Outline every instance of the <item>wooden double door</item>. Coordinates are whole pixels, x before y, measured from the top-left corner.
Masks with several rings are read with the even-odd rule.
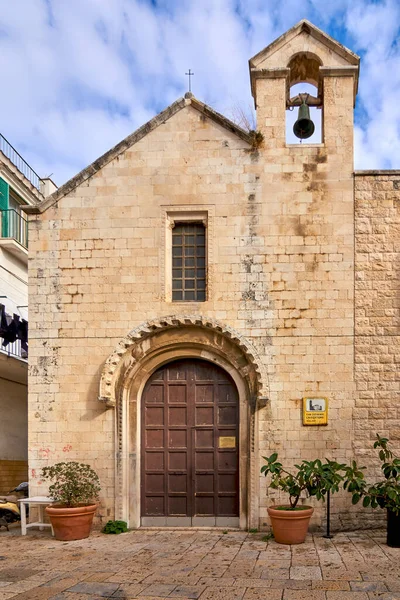
[[[141,525],[200,526],[239,526],[239,402],[237,389],[232,379],[224,370],[208,361],[185,359],[169,363],[156,371],[146,384],[142,398],[141,425]]]

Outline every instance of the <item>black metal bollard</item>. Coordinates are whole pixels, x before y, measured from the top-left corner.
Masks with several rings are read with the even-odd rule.
[[[323,537],[328,539],[332,539],[334,537],[330,532],[330,491],[328,491],[327,494],[327,528],[326,533]]]

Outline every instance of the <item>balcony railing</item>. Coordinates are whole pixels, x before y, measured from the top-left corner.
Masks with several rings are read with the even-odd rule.
[[[29,165],[8,141],[0,133],[0,150],[17,168],[33,185],[36,188],[40,191],[40,178],[38,175]]]
[[[0,230],[0,237],[13,239],[26,248],[28,248],[28,221],[20,215],[15,209],[7,209],[5,210],[0,210],[1,223]]]
[[[5,310],[5,305],[0,304],[0,356],[5,355],[23,360],[27,360],[28,356],[28,322],[14,313],[13,315],[7,314]],[[23,307],[17,307],[18,309]]]
[[[28,357],[28,353],[23,349],[21,347],[21,340],[17,340],[14,342],[9,344],[5,347],[0,343],[0,352],[8,355],[8,356],[17,358],[26,361]],[[2,342],[2,340],[0,337],[0,342]]]

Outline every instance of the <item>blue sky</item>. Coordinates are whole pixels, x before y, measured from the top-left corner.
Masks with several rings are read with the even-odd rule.
[[[355,167],[359,169],[382,168],[400,168],[400,0],[373,1],[367,0],[202,0],[14,0],[0,16],[0,55],[2,90],[0,97],[1,131],[42,177],[50,175],[60,185],[187,91],[187,71],[189,67],[195,72],[192,85],[193,91],[198,98],[229,117],[233,117],[237,106],[248,112],[252,104],[249,84],[248,59],[301,19],[307,18],[362,57],[360,83],[355,119]]]

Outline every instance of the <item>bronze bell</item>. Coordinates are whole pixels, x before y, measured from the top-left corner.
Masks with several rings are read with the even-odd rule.
[[[312,136],[314,132],[315,128],[313,121],[310,118],[310,113],[309,108],[305,102],[303,101],[299,108],[298,117],[293,127],[293,131],[296,137],[302,139],[306,139]]]

